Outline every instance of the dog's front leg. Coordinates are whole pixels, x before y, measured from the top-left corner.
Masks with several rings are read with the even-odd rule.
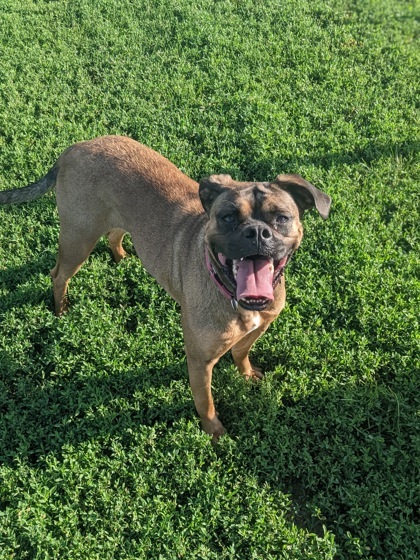
[[[249,355],[249,351],[258,338],[266,331],[268,325],[265,324],[249,333],[234,345],[231,350],[232,355],[234,362],[240,373],[244,375],[247,378],[261,379],[264,377],[261,369],[250,362]]]
[[[216,442],[225,431],[224,427],[218,418],[214,405],[211,389],[212,371],[214,366],[218,360],[205,361],[200,357],[192,355],[187,349],[187,360],[190,384],[196,409],[201,420],[202,429],[212,436],[212,441]]]
[[[207,433],[211,435],[213,442],[217,441],[219,437],[225,433],[225,429],[219,419],[215,409],[211,389],[213,368],[220,358],[228,349],[228,344],[220,346],[219,336],[212,337],[208,332],[203,332],[202,330],[190,328],[186,313],[182,313],[182,321],[190,384],[196,409],[201,421],[202,429]]]

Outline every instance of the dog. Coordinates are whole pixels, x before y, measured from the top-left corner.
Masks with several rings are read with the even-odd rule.
[[[285,306],[284,269],[301,242],[303,231],[301,219],[305,210],[315,208],[324,220],[329,216],[331,198],[296,174],[280,174],[271,182],[239,182],[224,174],[208,176],[198,183],[181,172],[175,165],[153,150],[129,138],[120,136],[106,136],[75,144],[64,151],[50,171],[39,181],[23,188],[0,192],[0,204],[16,204],[36,199],[55,187],[60,226],[58,255],[55,267],[51,270],[56,316],[62,315],[68,309],[67,290],[69,281],[86,260],[100,237],[106,234],[116,262],[127,256],[121,242],[128,231],[136,251],[146,269],[180,306],[190,384],[196,409],[203,429],[215,442],[225,431],[215,409],[211,389],[213,366],[230,349],[236,366],[246,378],[262,378],[262,373],[249,359],[250,348]]]

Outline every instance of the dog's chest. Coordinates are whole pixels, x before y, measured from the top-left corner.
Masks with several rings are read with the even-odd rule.
[[[248,334],[254,331],[260,327],[263,323],[263,319],[260,313],[256,311],[245,311],[240,313],[240,320],[241,330],[246,332],[243,334]]]

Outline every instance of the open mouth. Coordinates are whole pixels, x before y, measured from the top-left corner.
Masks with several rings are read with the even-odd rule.
[[[260,255],[253,255],[239,259],[229,259],[221,253],[217,253],[217,258],[225,274],[236,289],[236,300],[243,308],[251,310],[264,310],[274,299],[274,290],[280,280],[283,271],[289,259],[289,254],[278,261],[268,257]]]

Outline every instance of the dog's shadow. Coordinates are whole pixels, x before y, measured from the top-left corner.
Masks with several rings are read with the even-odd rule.
[[[384,387],[362,385],[357,387],[343,386],[327,391],[317,391],[298,400],[287,396],[278,401],[278,390],[269,391],[260,383],[246,384],[230,365],[230,358],[225,358],[215,369],[215,394],[220,414],[228,430],[228,445],[221,441],[214,451],[223,460],[225,452],[227,464],[232,461],[230,442],[234,442],[235,468],[254,475],[260,486],[291,497],[289,521],[320,537],[324,535],[324,525],[334,531],[334,518],[339,515],[351,527],[349,508],[356,503],[360,487],[366,492],[377,481],[386,480],[388,466],[384,460],[397,440],[409,450],[411,434],[400,426],[400,409],[403,405],[404,394],[396,395]],[[186,365],[180,341],[176,341],[177,350],[172,365],[157,366],[139,365],[110,372],[95,368],[94,363],[82,373],[73,365],[58,377],[56,373],[56,345],[71,344],[68,338],[61,340],[63,320],[53,319],[40,327],[36,338],[43,341],[39,348],[40,357],[36,367],[28,365],[16,352],[4,347],[0,352],[0,461],[13,467],[16,459],[41,467],[49,453],[61,457],[64,448],[95,440],[107,453],[107,442],[113,437],[127,439],[129,435],[148,428],[160,430],[179,430],[178,422],[187,419],[199,425],[188,386]],[[407,490],[414,481],[407,478],[410,468],[405,464],[398,468],[402,487]],[[43,258],[32,264],[35,275],[45,269]],[[257,348],[254,354],[268,364],[270,356]],[[80,362],[84,358],[80,348]]]
[[[188,386],[188,379],[182,343],[175,337],[167,344],[174,343],[174,364],[152,367],[153,358],[142,361],[141,355],[134,359],[132,367],[118,367],[118,358],[101,368],[95,363],[95,355],[86,358],[80,332],[72,341],[71,329],[81,330],[81,322],[87,319],[94,330],[87,310],[84,318],[72,318],[73,308],[69,317],[55,318],[53,311],[52,284],[49,273],[55,261],[54,252],[45,252],[36,259],[31,259],[20,266],[8,266],[0,269],[0,289],[2,293],[0,305],[0,323],[7,332],[0,347],[0,462],[8,463],[18,457],[35,464],[41,456],[61,451],[63,445],[80,443],[83,439],[99,438],[161,423],[169,426],[179,419],[186,417],[197,418]],[[146,321],[150,306],[165,307],[165,301],[156,296],[157,284],[151,288],[152,295],[130,285],[139,268],[129,266],[117,273],[106,241],[101,239],[94,251],[97,257],[109,262],[110,271],[118,278],[121,274],[142,301],[121,323],[121,328],[133,331],[142,320]],[[121,303],[112,293],[109,297],[108,308],[120,307]],[[8,346],[6,340],[12,336],[15,329],[18,339],[15,344]],[[22,332],[26,316],[30,325],[26,334]],[[103,334],[97,338],[105,347],[108,343]],[[68,359],[73,363],[65,368],[62,362]],[[128,240],[128,255],[133,251]],[[147,301],[151,296],[159,303]],[[43,319],[36,319],[40,312]],[[172,305],[168,296],[167,305]]]
[[[34,306],[46,301],[48,305],[53,310],[52,285],[50,281],[49,271],[54,266],[55,258],[53,252],[46,252],[36,259],[32,259],[27,263],[17,266],[8,266],[0,269],[0,289],[2,292],[2,297],[0,307],[0,313],[3,314],[11,310],[25,306]],[[41,276],[42,280],[36,283],[33,281],[35,276]]]
[[[48,346],[43,348],[44,356],[37,367],[31,367],[23,360],[17,360],[6,348],[0,351],[1,374],[0,409],[0,462],[11,464],[17,458],[36,464],[51,453],[60,455],[64,446],[76,446],[84,441],[93,440],[103,441],[115,435],[122,436],[128,432],[135,432],[141,428],[160,425],[168,429],[178,420],[188,417],[192,419],[196,417],[193,403],[189,391],[185,364],[157,368],[140,366],[124,372],[94,372],[85,367],[83,373],[70,371],[58,378],[55,365],[47,356],[53,356],[56,342],[45,327],[42,333]]]

